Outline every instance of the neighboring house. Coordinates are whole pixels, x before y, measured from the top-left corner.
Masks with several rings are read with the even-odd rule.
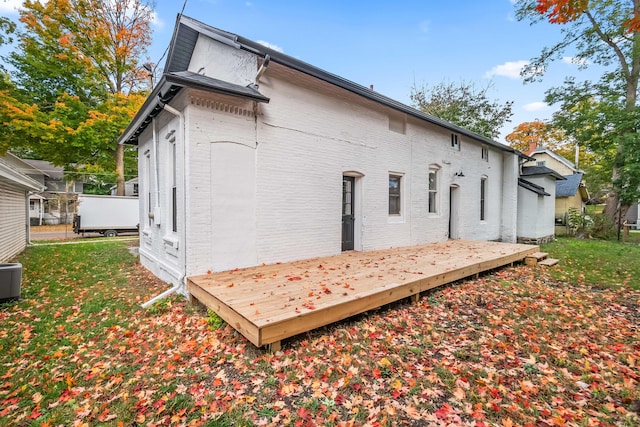
[[[16,169],[43,185],[45,189],[42,194],[30,196],[30,216],[32,225],[71,223],[75,209],[76,195],[83,192],[83,183],[67,180],[64,174],[64,169],[53,165],[49,162],[41,160],[22,159],[8,152],[6,158]]]
[[[555,240],[554,217],[557,183],[561,182],[566,179],[553,170],[545,166],[522,166],[519,180],[518,199],[518,241],[524,243],[534,243],[539,244]]]
[[[634,224],[630,227],[633,229],[640,229],[640,211],[638,203],[633,203],[629,208],[625,216],[625,223]]]
[[[564,177],[564,180],[558,180],[556,184],[555,223],[556,227],[555,234],[560,235],[567,234],[569,231],[567,222],[569,210],[573,208],[582,213],[586,213],[586,204],[590,197],[584,179],[584,172],[579,169],[571,162],[562,156],[547,148],[531,146],[527,154],[535,160],[525,163],[525,166],[544,166],[554,170]]]
[[[179,16],[162,77],[118,142],[138,145],[140,194],[140,262],[157,276],[176,285],[184,282],[185,276],[250,266],[332,255],[351,249],[361,251],[442,241],[455,238],[516,242],[520,152],[409,107],[366,88],[247,39],[214,28],[185,16]]]
[[[31,192],[39,192],[43,190],[43,185],[17,170],[5,156],[0,158],[0,263],[7,262],[24,250],[29,241],[29,196]]]
[[[138,177],[125,181],[125,192],[124,196],[138,196],[139,185],[138,182]],[[117,191],[116,186],[112,186],[110,189],[110,193],[113,197],[117,195]]]

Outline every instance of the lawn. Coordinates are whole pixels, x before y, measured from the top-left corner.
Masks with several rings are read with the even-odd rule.
[[[23,300],[0,307],[0,425],[26,426],[247,426],[276,425],[325,426],[354,425],[389,426],[405,425],[534,426],[639,426],[640,386],[640,296],[622,259],[639,254],[612,244],[614,258],[602,259],[605,249],[586,261],[590,271],[602,272],[579,276],[581,267],[565,257],[557,271],[520,265],[425,293],[417,304],[402,302],[283,342],[283,350],[274,354],[256,348],[219,319],[175,297],[144,311],[138,304],[166,288],[137,265],[124,241],[32,247],[19,258],[24,265]],[[604,264],[615,258],[620,274],[610,280]],[[548,249],[559,254],[570,244],[563,240]],[[582,255],[592,253],[587,244]]]

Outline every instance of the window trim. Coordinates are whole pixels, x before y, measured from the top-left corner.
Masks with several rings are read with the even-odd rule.
[[[398,173],[393,172],[389,172],[388,176],[389,180],[388,197],[388,215],[391,217],[402,217],[403,213],[402,202],[403,201],[402,197],[403,175]],[[392,178],[397,178],[398,183],[397,190],[397,194],[392,194],[392,189],[391,184]],[[397,212],[392,212],[392,205],[391,201],[392,197],[397,198]]]
[[[439,192],[439,176],[440,166],[432,164],[429,168],[427,180],[427,213],[431,215],[437,215],[439,212],[439,202],[438,198]],[[432,173],[434,176],[434,188],[431,188],[431,177]],[[433,207],[431,202],[432,198],[431,196],[433,193]]]
[[[487,201],[488,180],[488,176],[482,175],[480,182],[480,221],[486,221],[487,213],[487,205],[486,201]]]

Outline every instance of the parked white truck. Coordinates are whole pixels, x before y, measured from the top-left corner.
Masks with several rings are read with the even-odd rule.
[[[73,232],[80,234],[90,232],[97,232],[102,234],[106,237],[114,237],[123,232],[137,232],[139,228],[139,197],[119,196],[87,195],[82,194],[78,196],[76,213],[73,220]]]

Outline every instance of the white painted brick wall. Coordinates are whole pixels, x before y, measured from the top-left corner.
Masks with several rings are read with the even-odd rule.
[[[344,173],[357,175],[356,249],[369,250],[441,241],[448,239],[450,187],[455,184],[459,198],[458,235],[464,239],[497,240],[510,232],[515,235],[516,219],[505,218],[505,208],[517,208],[516,184],[504,180],[517,178],[517,158],[489,147],[489,161],[481,159],[481,143],[460,135],[460,151],[450,148],[451,131],[407,117],[405,134],[389,131],[389,115],[398,113],[328,84],[294,72],[272,62],[260,82],[260,91],[271,99],[268,104],[259,104],[257,120],[252,114],[255,103],[237,98],[184,89],[171,105],[186,113],[186,170],[179,170],[179,229],[186,229],[186,243],[180,232],[173,236],[178,242],[178,250],[171,252],[166,247],[168,221],[143,231],[141,250],[143,264],[162,277],[174,277],[176,270],[191,275],[264,263],[280,262],[337,254],[341,251],[342,178]],[[208,47],[198,43],[203,52],[216,52],[218,62],[230,61],[218,75],[210,74],[218,69],[201,58],[192,63],[208,67],[206,75],[219,78],[236,71],[242,81],[255,73],[257,62],[224,46]],[[400,217],[388,216],[388,183],[389,173],[402,174],[402,207]],[[428,214],[428,172],[431,164],[439,167],[439,209],[437,214]],[[150,183],[145,183],[144,150],[153,151],[151,131],[147,130],[140,139],[140,193],[142,198],[147,185],[155,186],[152,172]],[[170,209],[166,163],[160,158],[161,176],[160,200],[163,213]],[[158,118],[159,135],[180,125],[177,119],[163,111]],[[487,220],[480,221],[480,179],[487,176]],[[161,137],[159,154],[163,153],[167,142]],[[516,169],[505,176],[505,164]],[[182,190],[186,188],[186,206],[182,205]],[[463,171],[464,177],[453,176],[456,171]]]

